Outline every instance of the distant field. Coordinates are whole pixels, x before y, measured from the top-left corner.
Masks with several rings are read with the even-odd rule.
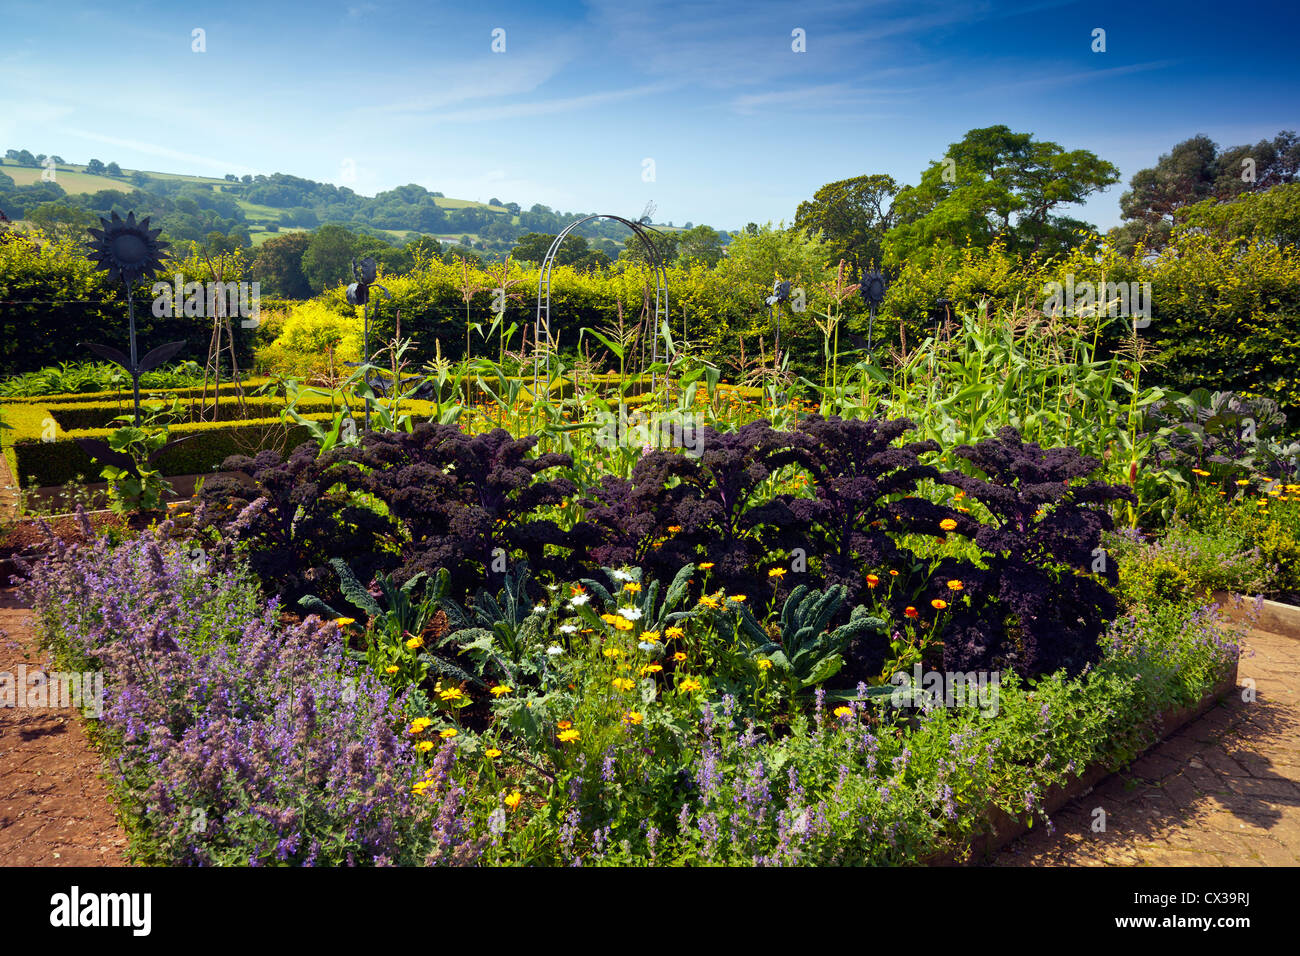
[[[224,179],[209,177],[149,171],[145,171],[146,175],[161,180],[180,181],[211,185],[221,185],[227,183]],[[123,170],[129,174],[134,170]]]
[[[505,206],[494,206],[484,203],[466,200],[435,197],[435,202],[439,207],[454,209],[473,207],[485,208],[497,212],[505,212]]]
[[[254,248],[259,247],[274,236],[297,232],[302,232],[307,230],[295,227],[282,227],[278,232],[262,231],[250,231],[250,239]]]
[[[276,221],[287,211],[263,205],[256,204],[241,200],[236,200],[237,205],[244,210],[246,217],[251,220]]]
[[[124,193],[131,192],[135,187],[130,184],[114,178],[87,174],[69,166],[56,166],[55,171],[55,182],[69,194],[92,193],[102,190],[116,190]],[[12,165],[5,163],[2,171],[14,180],[16,186],[28,186],[40,182],[44,169]]]

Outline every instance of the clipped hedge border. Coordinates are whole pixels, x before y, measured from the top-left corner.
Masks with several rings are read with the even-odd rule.
[[[125,403],[110,402],[104,403],[83,402],[63,404],[48,403],[44,405],[46,412],[66,431],[106,428],[111,427],[112,419],[125,412],[130,412],[132,405],[129,397]],[[285,407],[285,399],[272,396],[257,396],[244,398],[244,405],[248,414],[242,419],[226,419],[227,421],[252,420],[270,417],[278,417],[279,411]],[[314,396],[302,396],[295,407],[305,412],[316,412],[332,408],[330,398]],[[403,407],[427,413],[429,402],[403,401]],[[332,406],[336,408],[343,404],[341,399],[335,399]],[[354,400],[351,405],[358,410],[363,406]],[[227,406],[233,410],[234,405]]]
[[[156,462],[164,475],[200,474],[216,470],[228,456],[240,454],[250,454],[251,450],[265,445],[270,434],[287,428],[287,446],[292,447],[310,439],[309,429],[299,424],[286,425],[278,417],[234,422],[201,422],[171,426],[170,433],[173,438],[190,436],[190,440],[166,450]],[[34,482],[40,486],[58,486],[81,476],[94,481],[102,467],[75,442],[77,438],[107,439],[114,429],[98,428],[59,432],[52,441],[17,436],[4,450],[13,474],[20,483]],[[314,421],[329,421],[333,417],[328,412],[303,416]]]
[[[7,405],[14,404],[43,404],[106,403],[111,397],[115,402],[119,396],[124,403],[132,402],[132,392],[130,388],[99,391],[56,394],[37,396],[2,396],[0,401]],[[141,385],[141,395],[175,395],[179,397],[202,397],[205,389],[201,386],[191,386],[174,388],[164,387],[148,387]],[[239,387],[233,382],[223,382],[218,390],[221,395],[234,394],[240,386],[246,391],[253,390],[272,381],[270,377],[258,377],[243,380]],[[213,391],[213,386],[208,387],[209,394]]]
[[[4,420],[13,428],[1,431],[5,457],[16,480],[21,484],[35,483],[43,487],[57,486],[79,477],[95,481],[102,468],[75,441],[79,438],[107,439],[115,428],[63,429],[45,406],[20,404],[4,406]],[[283,422],[277,416],[218,422],[182,423],[169,427],[172,438],[191,436],[187,441],[165,451],[157,461],[163,475],[201,474],[216,470],[228,456],[254,453],[265,446],[270,435],[287,428],[286,448],[291,448],[310,439],[309,430],[301,424]],[[431,403],[409,401],[402,403],[402,413],[423,416],[432,415]],[[327,423],[332,421],[334,412],[326,411],[303,414],[309,421]],[[54,421],[53,437],[47,441],[43,437],[47,418]],[[361,415],[362,406],[353,404],[354,413]]]

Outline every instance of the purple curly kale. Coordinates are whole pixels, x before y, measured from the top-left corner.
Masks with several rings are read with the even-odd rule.
[[[732,591],[745,590],[753,581],[754,569],[769,556],[805,544],[802,524],[790,508],[791,494],[773,494],[768,481],[797,460],[794,449],[801,440],[796,434],[774,430],[766,421],[756,421],[728,434],[701,428],[702,451],[697,459],[671,450],[655,451],[643,456],[633,470],[630,481],[606,478],[584,503],[588,508],[587,521],[601,541],[589,550],[594,560],[606,565],[633,563],[641,565],[651,576],[669,579],[685,563],[707,560],[714,563],[713,580]]]
[[[328,560],[342,557],[364,581],[379,572],[395,572],[399,580],[445,567],[451,574],[449,594],[460,598],[478,586],[500,586],[501,572],[493,557],[498,548],[508,556],[523,555],[535,571],[558,570],[566,553],[582,544],[582,532],[567,533],[541,511],[572,496],[576,487],[565,477],[546,477],[547,472],[573,464],[569,456],[553,453],[531,457],[537,437],[515,439],[502,429],[471,436],[452,425],[422,424],[411,433],[369,433],[358,447],[336,448],[316,459],[316,445],[302,445],[283,463],[268,451],[253,459],[229,459],[226,468],[246,472],[256,484],[255,491],[228,481],[211,483],[204,491],[203,522],[238,531],[257,574],[290,601],[308,592],[332,595],[334,586]],[[269,504],[240,531],[238,508],[261,492]],[[383,503],[383,510],[366,503],[373,499]]]
[[[1114,525],[1105,504],[1135,498],[1129,489],[1086,479],[1097,469],[1099,462],[1070,447],[1044,450],[1036,443],[1024,443],[1014,428],[1005,427],[993,438],[953,450],[986,477],[982,478],[951,470],[939,479],[983,504],[994,516],[988,525],[967,514],[957,515],[955,531],[970,538],[980,550],[986,567],[950,560],[934,571],[933,580],[961,579],[969,601],[952,601],[951,617],[944,630],[944,664],[949,671],[1014,669],[1026,677],[1046,674],[1063,667],[1074,675],[1100,656],[1099,638],[1117,610],[1115,597],[1091,572],[1100,550],[1101,533]],[[1103,577],[1113,583],[1116,577],[1113,562],[1105,562]],[[929,597],[951,598],[937,591]]]

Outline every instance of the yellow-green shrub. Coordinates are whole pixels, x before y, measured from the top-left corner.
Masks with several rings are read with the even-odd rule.
[[[300,374],[305,370],[318,370],[328,366],[330,351],[336,367],[341,363],[360,361],[363,338],[363,319],[357,315],[346,315],[334,309],[321,299],[314,299],[292,305],[281,321],[280,333],[270,345],[258,350],[256,358],[259,368],[283,374]]]

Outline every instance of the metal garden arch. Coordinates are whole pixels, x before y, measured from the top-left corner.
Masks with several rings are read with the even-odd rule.
[[[542,264],[539,281],[534,343],[534,396],[538,389],[542,342],[549,351],[551,343],[549,332],[551,267],[562,243],[573,230],[584,223],[598,219],[606,219],[620,222],[629,228],[644,244],[656,276],[655,313],[652,335],[652,364],[658,361],[658,332],[669,315],[668,288],[666,268],[648,234],[647,227],[640,223],[613,214],[592,214],[570,223],[553,240]],[[654,373],[652,373],[652,391],[654,387]],[[650,226],[649,231],[659,233]]]

